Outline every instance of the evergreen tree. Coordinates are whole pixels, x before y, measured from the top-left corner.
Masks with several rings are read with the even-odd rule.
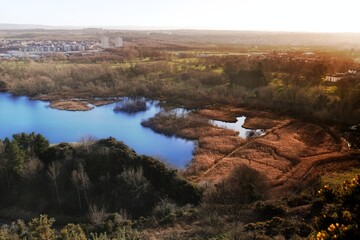
[[[45,153],[49,147],[49,142],[45,137],[40,134],[37,134],[34,139],[34,151],[37,156],[41,159],[43,158]]]
[[[10,165],[10,170],[14,172],[15,174],[20,175],[22,170],[24,166],[25,158],[25,154],[21,149],[18,143],[15,139],[10,142],[10,141],[6,138],[4,142],[5,143],[4,150],[4,158],[8,160]]]

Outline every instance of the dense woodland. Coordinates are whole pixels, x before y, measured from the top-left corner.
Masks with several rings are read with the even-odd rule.
[[[86,140],[82,144],[74,146],[65,143],[50,147],[48,141],[40,135],[15,134],[12,140],[6,139],[0,143],[1,165],[2,173],[1,177],[2,185],[7,187],[1,189],[1,203],[4,208],[18,207],[27,210],[76,216],[81,216],[88,211],[89,206],[100,208],[105,207],[112,212],[123,210],[135,217],[146,216],[161,199],[169,199],[180,205],[199,203],[201,195],[199,190],[177,175],[176,171],[167,169],[163,163],[149,157],[136,155],[136,153],[121,142],[111,138],[94,142]]]

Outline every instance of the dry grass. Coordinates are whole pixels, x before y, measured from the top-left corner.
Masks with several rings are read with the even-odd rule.
[[[236,122],[236,115],[231,112],[230,112],[228,107],[224,107],[221,109],[203,109],[198,112],[200,114],[210,119],[228,122]]]
[[[206,136],[208,137],[203,137],[199,139],[198,143],[199,147],[199,151],[210,150],[217,153],[225,155],[236,149],[240,144],[244,142],[244,140],[236,136],[216,136],[210,137],[212,136]]]
[[[224,129],[209,125],[210,126],[198,127],[188,127],[180,130],[179,133],[180,136],[185,138],[194,139],[198,139],[202,137],[213,136],[237,136],[236,132],[232,130]]]
[[[248,117],[247,127],[252,128],[263,128],[267,129],[266,135],[260,137],[244,140],[221,130],[211,127],[204,129],[191,128],[181,129],[186,135],[197,136],[199,139],[199,146],[191,163],[186,173],[189,178],[197,182],[217,182],[227,176],[232,169],[241,164],[247,164],[259,171],[265,173],[269,181],[273,185],[272,196],[277,197],[292,189],[294,185],[298,184],[306,178],[306,176],[320,164],[331,162],[336,162],[349,156],[348,148],[344,141],[339,141],[338,135],[329,128],[310,123],[295,120],[287,118],[275,118],[276,116],[270,113],[262,112],[251,112],[251,117]],[[213,110],[201,110],[199,114],[215,119],[228,120],[232,117],[236,117],[240,112],[244,113],[244,109],[228,108],[224,108]]]
[[[271,118],[263,117],[247,117],[243,125],[244,128],[253,129],[270,129],[281,123],[281,120]]]
[[[56,101],[50,103],[50,107],[55,109],[71,111],[87,111],[93,109],[93,107],[88,105],[86,102],[78,101]]]
[[[322,186],[323,185],[339,185],[343,183],[343,181],[345,181],[351,179],[356,176],[360,174],[360,163],[356,160],[348,160],[350,161],[343,162],[341,166],[337,164],[332,163],[326,164],[317,168],[317,172],[321,177]]]

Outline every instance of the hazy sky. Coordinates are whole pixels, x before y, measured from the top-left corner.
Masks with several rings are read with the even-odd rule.
[[[331,0],[0,0],[0,23],[35,24],[69,26],[148,26],[163,27],[236,30],[269,30],[292,31],[351,32],[360,32],[359,10],[360,2],[356,0],[343,0],[339,1]]]

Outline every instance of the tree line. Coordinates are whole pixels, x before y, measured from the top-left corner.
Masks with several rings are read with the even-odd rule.
[[[325,82],[324,75],[345,72],[350,69],[360,69],[358,64],[349,58],[318,53],[316,60],[309,60],[301,54],[296,52],[290,52],[285,56],[275,53],[269,54],[265,57],[242,55],[199,56],[195,53],[190,52],[174,54],[162,49],[131,48],[107,53],[113,56],[123,56],[121,60],[114,61],[105,59],[101,62],[84,62],[68,59],[66,63],[62,61],[30,62],[22,62],[0,61],[0,90],[8,90],[13,93],[34,96],[41,94],[62,93],[66,99],[66,94],[86,96],[132,96],[164,99],[177,105],[182,105],[188,108],[198,108],[215,104],[227,104],[266,109],[316,120],[348,124],[358,123],[360,116],[359,88],[360,80],[358,76],[351,79],[345,78],[335,83]]]

